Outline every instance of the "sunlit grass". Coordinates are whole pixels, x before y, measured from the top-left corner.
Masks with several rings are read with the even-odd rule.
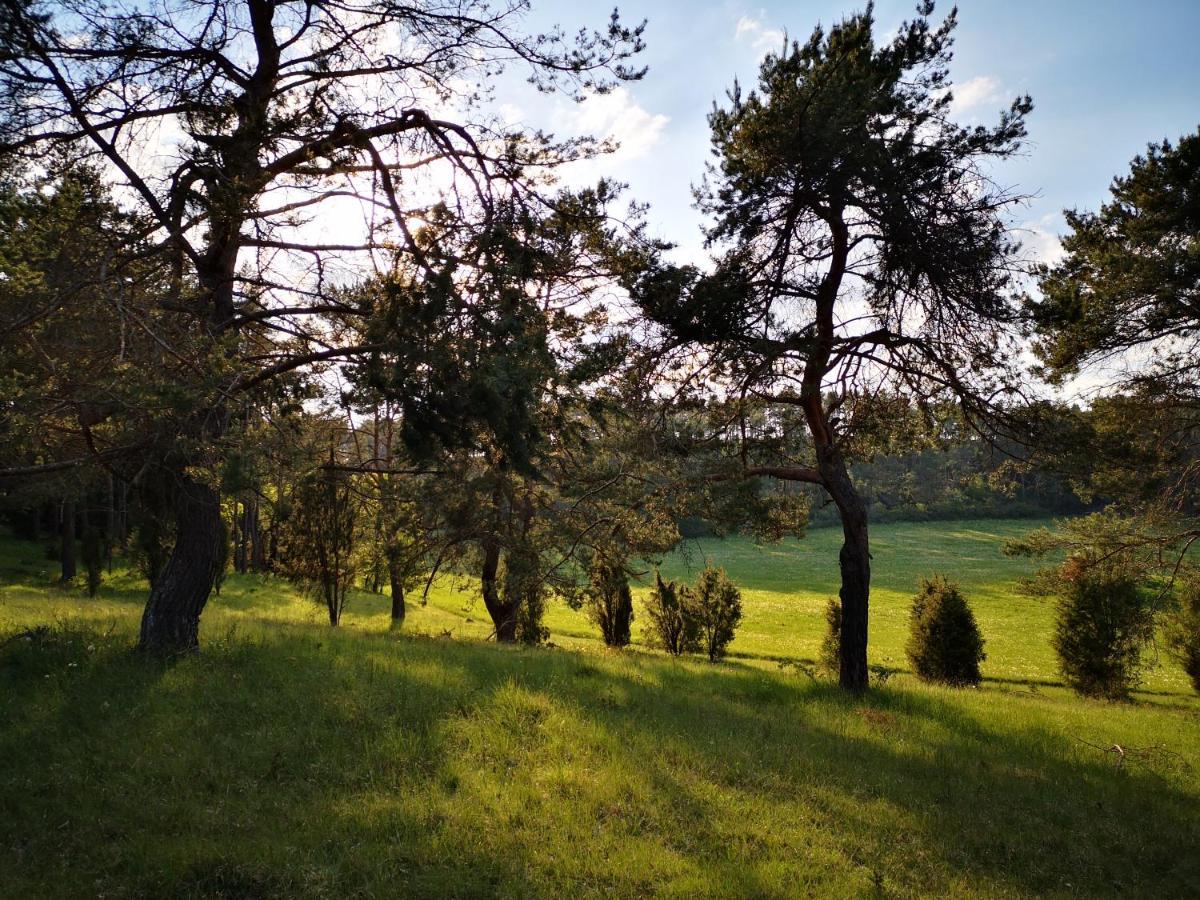
[[[145,587],[119,572],[95,601],[51,586],[52,565],[33,544],[0,543],[0,699],[0,896],[220,897],[563,896],[1197,896],[1200,886],[1200,703],[1169,671],[1157,671],[1132,704],[1085,702],[1058,686],[1048,643],[1049,608],[1012,590],[1030,563],[1000,557],[995,542],[1025,523],[877,528],[873,659],[903,665],[903,619],[917,575],[938,568],[958,577],[973,600],[989,644],[988,680],[980,690],[931,689],[900,673],[859,701],[767,657],[810,657],[819,639],[820,603],[836,586],[836,532],[816,531],[804,543],[759,549],[746,540],[700,543],[748,590],[745,627],[727,664],[672,660],[641,650],[605,652],[582,615],[556,607],[550,618],[560,650],[504,648],[474,640],[490,632],[480,605],[444,581],[399,633],[388,631],[386,598],[355,594],[344,629],[330,629],[313,603],[273,578],[231,577],[204,617],[204,653],[165,667],[130,654]],[[54,628],[31,639],[11,636],[40,622]],[[685,575],[683,560],[674,559],[667,574]]]

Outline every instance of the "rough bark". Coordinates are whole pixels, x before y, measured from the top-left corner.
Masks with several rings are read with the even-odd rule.
[[[154,584],[142,618],[139,649],[158,656],[170,657],[199,651],[198,632],[200,616],[211,592],[217,575],[221,521],[218,495],[214,488],[180,474],[174,493],[177,526],[175,546]]]
[[[507,643],[516,642],[517,610],[516,604],[505,602],[499,585],[498,576],[501,549],[499,540],[495,536],[490,536],[483,541],[484,556],[481,574],[482,592],[485,606],[493,623],[497,641]]]
[[[389,570],[392,603],[391,604],[391,618],[393,627],[397,627],[402,624],[406,616],[406,606],[403,579],[395,566],[391,566]]]

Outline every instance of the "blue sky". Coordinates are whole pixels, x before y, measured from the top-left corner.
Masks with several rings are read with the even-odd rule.
[[[998,172],[999,180],[1035,197],[1018,215],[1031,249],[1043,256],[1053,252],[1052,236],[1061,233],[1063,207],[1093,208],[1103,200],[1108,184],[1148,142],[1193,131],[1200,125],[1200,0],[1073,0],[961,0],[952,73],[963,121],[991,121],[1016,94],[1031,93],[1035,104],[1027,153]],[[535,114],[518,100],[513,114],[563,132],[584,129],[618,137],[626,147],[596,169],[631,184],[630,196],[651,204],[650,222],[657,233],[682,245],[681,256],[700,255],[699,214],[691,208],[690,186],[700,179],[709,154],[706,114],[737,76],[747,87],[753,83],[762,52],[777,47],[783,30],[804,39],[818,22],[827,25],[862,7],[858,4],[815,0],[767,3],[689,3],[684,0],[635,0],[619,5],[624,19],[648,19],[645,79],[610,96],[590,99],[577,109],[562,101]],[[612,2],[553,3],[536,0],[533,24],[556,20],[568,29],[605,22]],[[882,0],[875,5],[879,33],[886,34],[914,12],[915,0]],[[939,3],[935,18],[949,10],[950,3]]]

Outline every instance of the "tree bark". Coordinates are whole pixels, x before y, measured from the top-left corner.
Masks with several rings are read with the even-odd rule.
[[[391,619],[393,627],[397,627],[402,624],[406,616],[405,592],[403,578],[398,565],[393,563],[389,563],[389,571],[391,594]]]
[[[175,545],[164,567],[155,580],[141,623],[139,649],[158,656],[168,657],[197,652],[199,620],[215,582],[219,558],[218,543],[221,536],[220,506],[217,492],[211,487],[181,474],[174,493],[177,525]]]
[[[70,582],[77,574],[75,546],[76,521],[75,504],[72,500],[64,500],[61,506],[60,555],[61,581]]]
[[[842,688],[858,694],[868,688],[868,631],[870,572],[869,534],[867,510],[850,477],[844,461],[836,449],[829,447],[818,451],[818,464],[826,490],[837,505],[842,523],[844,539],[839,556],[841,579],[840,599],[842,613],[840,635],[839,683]]]
[[[494,626],[497,641],[507,643],[516,642],[516,606],[504,602],[498,580],[498,573],[500,557],[500,542],[496,537],[490,536],[484,540],[484,557],[481,575],[482,591],[484,602]]]

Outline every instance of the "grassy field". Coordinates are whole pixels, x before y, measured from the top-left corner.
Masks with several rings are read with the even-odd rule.
[[[746,619],[727,664],[673,660],[640,650],[607,653],[582,615],[556,607],[549,617],[557,650],[505,648],[477,641],[490,631],[469,584],[440,583],[400,634],[387,631],[387,599],[356,594],[344,629],[330,630],[312,604],[273,579],[231,577],[204,617],[203,655],[163,667],[129,654],[145,586],[118,572],[95,601],[49,585],[53,565],[36,545],[0,541],[0,813],[0,897],[314,897],[622,895],[739,896],[1200,896],[1200,704],[1172,666],[1154,667],[1131,704],[1080,701],[1059,685],[1049,644],[1050,606],[1013,590],[1031,564],[999,555],[998,543],[1030,522],[879,526],[874,538],[872,661],[903,670],[904,617],[919,574],[940,570],[958,578],[972,601],[989,645],[982,689],[959,691],[922,686],[902,671],[859,701],[778,661],[811,659],[820,638],[822,599],[835,591],[837,532],[816,530],[804,542],[761,548],[741,540],[699,542],[664,565],[666,575],[688,578],[706,557],[724,566],[745,589]],[[29,637],[10,637],[43,622],[52,628]]]

